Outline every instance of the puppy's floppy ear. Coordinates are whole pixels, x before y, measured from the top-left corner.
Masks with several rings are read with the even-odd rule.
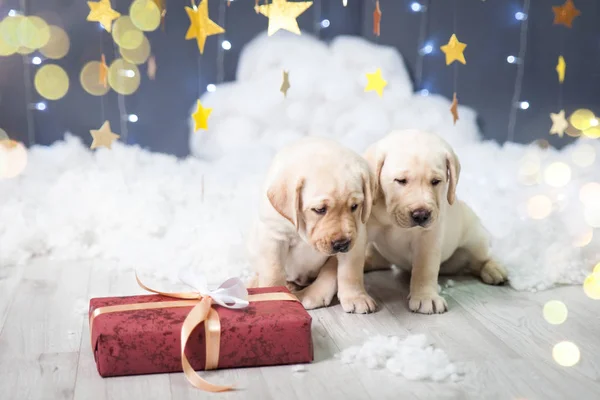
[[[461,169],[460,161],[454,151],[449,147],[446,157],[446,164],[449,183],[447,195],[447,202],[451,205],[455,202],[456,196],[456,189],[458,182]]]
[[[362,186],[364,197],[364,201],[361,213],[361,220],[364,225],[367,222],[371,213],[373,201],[374,194],[377,190],[377,179],[373,172],[367,167],[365,171],[363,171],[362,178]]]
[[[285,176],[288,174],[280,174],[274,182],[270,186],[267,191],[267,196],[271,204],[277,212],[292,223],[298,231],[301,214],[301,194],[305,179],[301,177],[295,180]]]
[[[381,174],[382,169],[385,162],[386,154],[378,148],[377,144],[374,144],[369,147],[364,155],[364,157],[370,169],[370,174],[372,182],[372,203],[376,202],[378,198],[382,196],[380,180]]]

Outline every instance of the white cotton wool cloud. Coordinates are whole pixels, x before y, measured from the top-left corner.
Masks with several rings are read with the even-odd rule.
[[[394,336],[374,336],[361,345],[349,347],[338,354],[340,361],[347,364],[359,364],[371,369],[386,369],[409,380],[456,381],[460,379],[459,369],[456,364],[452,363],[444,351],[431,345],[424,334],[408,335],[404,340]]]
[[[449,98],[416,95],[401,57],[395,49],[376,45],[357,37],[339,37],[327,45],[307,35],[297,36],[281,32],[269,38],[263,33],[247,45],[241,54],[236,81],[218,85],[217,91],[203,95],[203,105],[213,108],[207,131],[190,132],[191,157],[183,160],[115,142],[112,150],[89,151],[77,138],[67,135],[64,140],[47,147],[37,146],[30,149],[27,169],[20,177],[0,182],[0,267],[25,262],[35,257],[51,257],[58,260],[87,259],[111,259],[110,265],[126,270],[134,268],[153,275],[176,281],[180,269],[192,267],[203,271],[213,284],[231,276],[247,276],[246,237],[256,212],[263,176],[276,150],[308,134],[333,138],[360,152],[393,129],[416,128],[438,132],[454,146],[463,166],[457,193],[479,214],[492,237],[494,254],[508,267],[511,285],[518,290],[542,290],[557,284],[578,284],[600,259],[598,234],[585,248],[573,247],[573,241],[586,232],[579,192],[582,184],[600,180],[600,142],[580,140],[560,151],[513,144],[503,146],[481,139],[474,110],[460,105],[460,119],[455,127],[451,121]],[[526,187],[519,182],[521,160],[534,156],[541,169],[558,160],[572,166],[571,182],[559,190],[542,183]],[[546,195],[553,203],[552,213],[543,220],[531,220],[526,213],[526,203],[533,195]],[[381,99],[374,92],[364,93],[365,74],[380,68],[388,84]],[[571,158],[586,142],[599,156],[587,167],[576,167]],[[289,70],[291,87],[286,98],[279,91],[283,70]]]

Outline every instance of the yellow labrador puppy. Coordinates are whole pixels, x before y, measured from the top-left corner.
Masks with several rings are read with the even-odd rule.
[[[474,212],[464,203],[456,199],[455,194],[461,168],[458,158],[448,143],[435,134],[413,130],[393,132],[368,148],[365,157],[378,178],[378,189],[375,194],[372,215],[368,223],[369,241],[366,257],[365,270],[389,268],[391,264],[411,272],[409,307],[411,311],[428,314],[446,312],[447,302],[438,292],[438,273],[450,274],[460,272],[466,268],[489,284],[502,284],[507,278],[506,270],[491,258],[487,233]]]
[[[336,293],[345,312],[368,313],[376,310],[376,303],[365,291],[363,277],[364,260],[367,241],[366,223],[371,211],[374,179],[366,162],[361,156],[329,139],[315,138],[305,138],[281,150],[275,157],[268,173],[260,205],[259,218],[250,241],[250,255],[256,276],[250,285],[267,286],[285,285],[286,281],[305,288],[296,293],[306,309],[312,309],[329,305]]]

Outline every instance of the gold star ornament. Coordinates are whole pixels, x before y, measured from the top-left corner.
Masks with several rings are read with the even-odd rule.
[[[563,84],[565,77],[566,63],[563,56],[561,54],[558,59],[558,63],[556,67],[556,71],[558,75],[559,82]]]
[[[581,16],[581,13],[575,6],[572,0],[568,0],[561,6],[554,6],[552,7],[554,14],[554,25],[563,25],[571,29],[573,21],[576,17]]]
[[[110,125],[109,121],[105,121],[99,130],[89,130],[93,138],[93,141],[90,148],[93,149],[100,147],[105,147],[111,149],[113,141],[118,139],[121,137],[111,131]]]
[[[212,108],[206,108],[202,106],[200,100],[197,101],[197,106],[196,110],[192,115],[194,122],[194,131],[201,129],[208,130],[208,119],[212,111]]]
[[[199,51],[203,54],[205,43],[208,36],[224,33],[226,31],[209,18],[208,11],[208,0],[202,0],[198,6],[193,8],[185,7],[185,9],[190,20],[190,26],[186,34],[185,40],[196,39]]]
[[[285,71],[284,69],[283,74],[283,80],[280,90],[284,95],[284,97],[287,97],[287,92],[290,88],[291,87],[289,81],[289,71]]]
[[[279,30],[283,29],[301,36],[301,33],[296,18],[309,8],[313,3],[312,1],[290,2],[286,0],[273,0],[271,4],[255,5],[255,11],[265,16],[269,19],[268,26],[268,36],[271,36]]]
[[[87,3],[90,9],[90,12],[87,17],[87,21],[98,22],[102,25],[107,32],[111,32],[112,26],[113,21],[121,16],[120,13],[112,9],[111,5],[110,0],[100,0],[96,2],[88,1]]]
[[[552,126],[550,130],[551,135],[555,134],[562,138],[566,130],[569,126],[569,124],[565,117],[565,112],[566,111],[562,110],[558,113],[550,113],[550,117],[552,121]]]
[[[453,122],[455,126],[457,124],[455,123],[459,120],[458,109],[458,103],[456,91],[453,96],[453,99],[450,110],[453,118]]]
[[[458,40],[456,34],[452,34],[448,44],[444,45],[440,47],[444,53],[446,57],[446,65],[450,65],[452,62],[457,61],[461,62],[462,64],[466,64],[466,60],[463,53],[467,45],[463,43]]]
[[[384,80],[382,76],[381,69],[379,68],[373,73],[368,73],[366,74],[368,82],[364,90],[366,92],[372,91],[376,91],[380,98],[381,96],[382,98],[383,90],[387,85],[387,81]]]

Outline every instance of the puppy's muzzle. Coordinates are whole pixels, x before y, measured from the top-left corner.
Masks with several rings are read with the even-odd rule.
[[[426,209],[420,208],[411,212],[411,218],[413,221],[415,225],[424,226],[425,226],[430,222],[431,216],[431,211],[430,211]]]
[[[351,241],[350,239],[342,239],[340,240],[336,240],[331,242],[331,247],[334,253],[339,253],[337,252],[345,253],[350,249]]]

